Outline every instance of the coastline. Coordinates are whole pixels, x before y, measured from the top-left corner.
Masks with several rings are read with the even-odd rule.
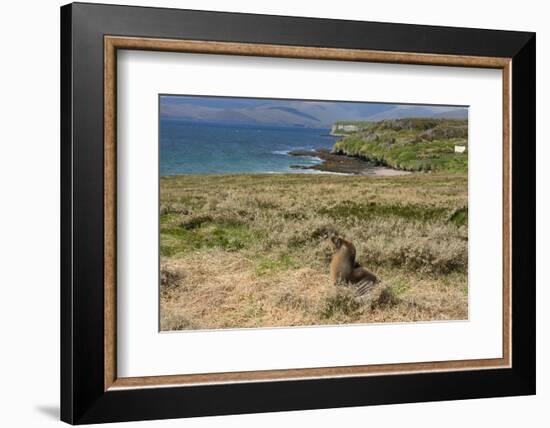
[[[304,170],[311,170],[329,173],[334,173],[350,175],[381,176],[398,176],[411,174],[410,172],[377,165],[356,157],[333,153],[326,149],[318,149],[314,150],[296,150],[288,152],[288,156],[318,158],[321,162],[317,164],[305,166],[301,165],[292,165],[290,168]]]
[[[409,175],[413,172],[402,170],[394,169],[390,167],[377,165],[373,162],[367,161],[358,157],[333,153],[328,149],[321,148],[312,150],[290,150],[280,154],[285,156],[298,158],[300,157],[314,159],[317,163],[308,165],[292,164],[289,166],[289,170],[283,171],[269,170],[238,172],[224,172],[220,173],[216,172],[196,173],[160,174],[161,178],[193,176],[209,176],[213,175],[222,176],[251,175],[260,175],[264,174],[271,175],[283,174],[304,175],[329,175],[352,176],[370,176],[389,177]]]

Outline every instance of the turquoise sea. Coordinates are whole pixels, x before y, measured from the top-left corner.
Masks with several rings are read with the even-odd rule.
[[[331,148],[337,139],[329,135],[330,130],[322,128],[284,127],[196,122],[161,119],[160,124],[160,176],[199,174],[275,173],[291,172],[298,173],[315,173],[315,170],[292,169],[290,165],[310,165],[320,163],[318,158],[289,156],[288,152],[294,150],[310,150],[322,148]]]

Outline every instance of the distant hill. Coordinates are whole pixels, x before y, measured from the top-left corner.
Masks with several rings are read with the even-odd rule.
[[[465,107],[464,109],[458,110],[453,110],[436,114],[432,117],[438,118],[455,119],[460,119],[464,120],[468,119],[468,111]]]
[[[468,112],[467,108],[451,108],[448,110],[440,111],[445,107],[423,106],[416,106],[400,105],[389,110],[374,114],[364,119],[371,121],[376,121],[390,119],[411,118],[409,117],[424,118],[437,118],[460,119],[467,119]]]
[[[241,124],[257,124],[279,126],[293,126],[323,128],[327,128],[337,121],[349,121],[366,120],[370,121],[408,117],[433,117],[466,118],[467,109],[459,107],[445,106],[420,106],[373,103],[329,101],[309,101],[243,98],[186,96],[161,96],[160,113],[162,119],[171,119],[175,120],[219,122]]]

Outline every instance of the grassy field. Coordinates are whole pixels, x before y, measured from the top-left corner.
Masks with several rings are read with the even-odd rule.
[[[418,173],[396,177],[367,177],[314,174],[294,174],[161,177],[161,291],[160,302],[162,330],[230,328],[467,319],[467,173]],[[333,286],[329,277],[330,248],[325,237],[329,233],[340,234],[355,243],[359,262],[376,273],[381,280],[377,293],[370,299],[358,301],[350,288]]]

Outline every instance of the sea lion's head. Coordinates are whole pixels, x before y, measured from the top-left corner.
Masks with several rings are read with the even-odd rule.
[[[341,247],[343,243],[343,239],[337,235],[335,234],[331,234],[328,238],[329,241],[333,248],[333,249],[337,250],[337,249],[341,248]]]

